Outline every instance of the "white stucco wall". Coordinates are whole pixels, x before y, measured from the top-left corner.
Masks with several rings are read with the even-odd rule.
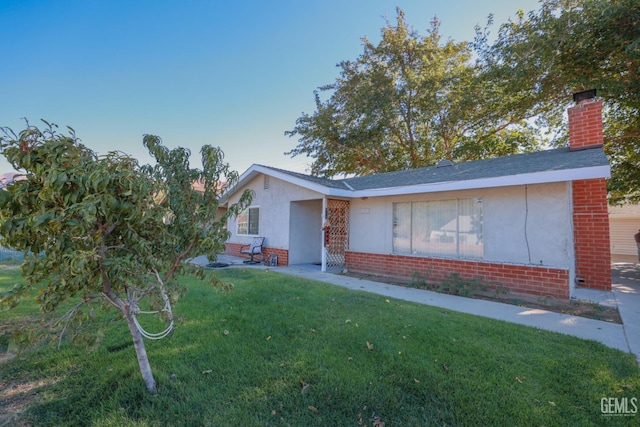
[[[260,174],[229,199],[229,204],[236,203],[245,189],[251,189],[256,193],[251,206],[260,208],[259,229],[259,234],[266,238],[265,246],[281,249],[289,249],[290,216],[291,212],[290,201],[316,200],[323,198],[320,194],[286,182],[273,177],[269,177],[269,184],[266,190],[264,176]],[[251,236],[237,235],[237,223],[236,218],[231,218],[228,222],[228,228],[231,232],[230,243],[246,244],[251,241]]]
[[[393,227],[392,222],[393,203],[398,202],[444,200],[482,197],[483,203],[483,223],[484,251],[483,260],[487,261],[542,265],[551,267],[570,268],[572,255],[572,238],[570,200],[570,194],[566,183],[554,183],[534,185],[506,187],[487,189],[378,198],[358,199],[351,200],[349,250],[353,251],[386,254],[393,253],[392,240]]]
[[[385,254],[393,254],[393,203],[400,202],[482,198],[483,208],[483,261],[541,265],[551,267],[571,269],[573,253],[570,191],[567,183],[544,184],[400,196],[358,198],[350,200],[349,251]],[[265,189],[264,176],[257,176],[245,186],[256,191],[252,205],[260,208],[260,235],[266,238],[265,246],[290,250],[290,264],[316,262],[321,254],[321,235],[322,195],[273,177],[269,178],[269,187]],[[232,233],[229,243],[247,244],[252,237],[236,234],[236,219],[232,218],[227,226]],[[237,201],[239,193],[229,199],[231,204]]]

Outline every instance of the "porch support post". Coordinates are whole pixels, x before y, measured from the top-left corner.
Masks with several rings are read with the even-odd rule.
[[[321,234],[321,240],[320,245],[321,243],[321,271],[326,273],[327,269],[327,260],[325,242],[325,235],[324,237],[325,230]],[[328,207],[327,204],[327,199],[325,195],[322,200],[322,221],[323,227],[327,220],[326,215]]]

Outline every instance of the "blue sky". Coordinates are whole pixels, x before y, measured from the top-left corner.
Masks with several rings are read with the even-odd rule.
[[[24,127],[23,116],[39,126],[41,119],[74,128],[84,144],[101,154],[116,149],[138,158],[142,164],[151,161],[142,144],[143,134],[160,135],[167,147],[186,146],[193,152],[193,166],[199,166],[199,149],[204,143],[222,147],[232,168],[242,173],[254,163],[305,172],[312,159],[283,155],[297,145],[297,140],[283,134],[293,128],[299,115],[315,111],[313,91],[319,86],[334,82],[339,75],[338,62],[357,58],[362,52],[361,36],[376,42],[387,17],[394,21],[396,5],[405,10],[407,22],[424,35],[434,14],[440,19],[442,36],[458,41],[472,40],[476,23],[483,26],[489,13],[495,14],[495,24],[503,23],[520,8],[527,12],[538,8],[538,0],[341,0],[239,0],[217,1],[191,0],[1,0],[0,5],[0,49],[4,59],[0,72],[0,125],[19,131]],[[12,170],[2,156],[0,160],[0,173]]]

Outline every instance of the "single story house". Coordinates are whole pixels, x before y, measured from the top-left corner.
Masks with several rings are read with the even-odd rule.
[[[227,253],[239,255],[241,246],[249,243],[254,236],[265,237],[264,253],[278,255],[278,265],[319,264],[323,270],[338,268],[384,276],[409,278],[416,272],[438,282],[453,272],[470,279],[480,277],[518,293],[569,299],[575,286],[611,290],[609,227],[605,179],[610,176],[610,167],[602,147],[602,101],[595,100],[593,92],[584,100],[581,93],[574,96],[578,103],[569,109],[570,147],[455,164],[445,161],[431,167],[341,179],[326,179],[255,164],[240,176],[239,183],[222,197],[222,204],[235,202],[245,188],[255,191],[253,203],[239,218],[230,219],[228,225],[231,235],[226,247]]]

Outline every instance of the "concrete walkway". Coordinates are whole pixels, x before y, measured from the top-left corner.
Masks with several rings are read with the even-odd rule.
[[[613,265],[613,279],[612,286],[618,309],[624,325],[624,329],[631,353],[635,354],[640,365],[640,264],[636,263],[618,263]]]
[[[311,266],[292,266],[271,268],[275,271],[300,277],[325,282],[355,290],[370,292],[394,298],[509,322],[561,333],[585,339],[598,341],[609,347],[634,354],[640,365],[640,265],[628,263],[613,264],[613,292],[608,292],[580,289],[575,292],[575,299],[590,301],[609,306],[617,306],[624,325],[536,309],[489,301],[455,296],[424,290],[382,283],[341,275],[319,271],[319,267]],[[218,262],[250,268],[270,268],[263,265],[247,265],[242,263],[243,259],[224,255],[220,255]],[[206,257],[198,257],[192,261],[202,266],[207,264]]]

